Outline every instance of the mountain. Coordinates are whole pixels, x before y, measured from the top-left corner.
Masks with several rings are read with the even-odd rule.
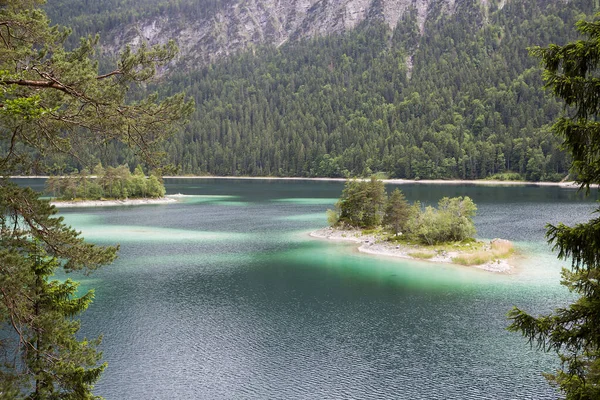
[[[60,1],[50,14],[81,33],[103,31],[105,49],[115,50],[124,43],[138,40],[165,41],[174,35],[182,49],[181,59],[164,75],[161,84],[146,89],[168,94],[183,90],[196,99],[197,110],[188,126],[164,146],[169,159],[183,173],[205,173],[229,175],[326,176],[368,175],[379,172],[397,178],[483,178],[490,177],[559,180],[567,174],[571,160],[560,150],[560,140],[551,133],[551,124],[564,109],[560,103],[545,92],[538,60],[531,57],[526,48],[554,43],[563,44],[576,38],[575,21],[592,16],[599,6],[588,0],[535,0],[481,1],[477,0],[353,1],[286,2],[192,1],[167,2],[140,0],[134,11],[127,7],[131,0],[108,0],[104,3],[92,2],[78,11],[70,0]],[[128,150],[109,145],[95,156],[105,164],[138,163]]]
[[[415,13],[420,33],[424,33],[428,18],[460,12],[461,8],[472,7],[481,9],[483,16],[504,6],[505,0],[298,0],[181,0],[176,2],[160,0],[105,0],[101,2],[90,0],[60,0],[49,2],[47,10],[52,20],[74,28],[75,37],[102,32],[105,52],[115,53],[127,44],[136,45],[143,41],[150,44],[163,43],[170,39],[176,39],[181,51],[181,58],[187,66],[210,63],[242,50],[265,44],[279,46],[291,40],[346,33],[352,30],[365,20],[376,20],[384,22],[391,29],[402,23],[404,16],[411,11]],[[479,18],[470,22],[480,25],[483,21]]]

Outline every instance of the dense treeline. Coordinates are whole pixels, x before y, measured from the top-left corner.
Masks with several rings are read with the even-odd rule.
[[[439,178],[473,179],[494,176],[533,180],[559,180],[567,175],[571,158],[560,150],[561,140],[551,135],[550,124],[563,109],[559,102],[545,93],[538,61],[529,56],[527,47],[552,43],[563,43],[575,37],[574,22],[593,13],[596,7],[589,0],[559,1],[531,0],[511,0],[500,10],[493,2],[489,9],[482,8],[476,0],[458,2],[457,13],[445,16],[440,10],[430,13],[421,36],[415,12],[408,12],[393,30],[373,17],[348,34],[291,41],[278,48],[262,47],[207,67],[171,71],[168,84],[159,88],[165,94],[183,90],[195,98],[197,110],[188,127],[171,140],[164,148],[169,160],[184,174],[307,176],[367,176],[380,172],[391,177],[420,179]],[[134,164],[138,161],[133,153],[107,142],[101,150],[92,152],[88,159],[102,161],[105,165]],[[58,173],[83,166],[55,159],[46,161]],[[172,7],[183,7],[191,1],[172,2]],[[147,11],[160,6],[161,2],[140,8]],[[125,0],[111,0],[117,9]]]
[[[549,124],[561,111],[561,105],[544,92],[537,61],[528,56],[527,47],[550,42],[564,42],[573,36],[574,22],[584,14],[594,12],[588,1],[556,2],[514,0],[486,16],[473,1],[467,1],[454,16],[429,17],[424,36],[419,37],[414,13],[406,15],[394,32],[375,20],[368,21],[349,34],[294,42],[277,49],[262,49],[195,72],[183,71],[172,76],[172,89],[189,91],[199,106],[191,125],[166,148],[170,158],[185,173],[318,176],[368,175],[379,171],[402,178],[483,178],[511,170],[530,180],[559,179],[567,173],[570,161],[559,149],[560,141],[550,134]]]
[[[149,198],[159,198],[164,196],[166,192],[164,185],[157,177],[153,175],[146,177],[140,165],[135,170],[132,175],[128,166],[124,165],[115,168],[111,167],[104,168],[99,163],[93,170],[92,175],[85,169],[67,176],[51,176],[47,182],[47,190],[52,197],[64,200],[83,199],[95,200],[106,199]]]

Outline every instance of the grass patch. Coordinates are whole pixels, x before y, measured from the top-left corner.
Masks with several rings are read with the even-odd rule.
[[[471,253],[463,254],[452,259],[453,262],[459,264],[468,266],[485,264],[491,261],[507,258],[514,253],[514,247],[511,242],[504,240],[496,240],[491,243],[490,248],[476,251]]]
[[[491,255],[484,252],[477,252],[479,253],[466,254],[452,258],[453,263],[467,266],[478,265],[484,264],[492,260]]]
[[[428,252],[422,251],[416,251],[418,252],[414,252],[408,253],[409,256],[416,259],[430,259],[434,257],[435,255],[435,253]]]
[[[496,254],[498,254],[498,257],[507,257],[514,253],[514,247],[512,242],[505,240],[496,240],[491,243],[491,250]]]

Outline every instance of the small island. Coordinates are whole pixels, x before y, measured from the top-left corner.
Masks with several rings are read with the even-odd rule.
[[[388,197],[385,191],[384,183],[376,178],[366,181],[353,179],[347,181],[341,197],[333,210],[327,210],[329,227],[310,233],[312,237],[360,243],[359,251],[372,254],[470,266],[493,272],[510,273],[512,269],[508,260],[514,253],[514,246],[509,240],[497,239],[486,242],[475,239],[476,230],[473,221],[477,208],[473,201],[468,197],[443,198],[439,200],[437,208],[431,206],[423,207],[420,201],[410,205],[400,190],[396,188]]]
[[[86,207],[128,205],[161,204],[176,202],[175,199],[165,197],[166,190],[162,181],[158,176],[152,175],[146,177],[141,166],[137,166],[132,174],[126,164],[115,168],[111,167],[104,168],[99,163],[91,173],[87,169],[65,176],[51,176],[46,183],[47,191],[51,196],[53,205],[61,207]]]

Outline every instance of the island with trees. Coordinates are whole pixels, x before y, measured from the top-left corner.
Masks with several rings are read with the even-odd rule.
[[[471,266],[495,272],[510,272],[512,268],[507,260],[514,254],[513,244],[509,241],[501,239],[494,239],[488,242],[474,239],[476,231],[473,219],[477,209],[475,203],[468,197],[441,198],[437,207],[425,206],[418,201],[411,205],[400,190],[396,189],[388,196],[383,182],[373,177],[369,180],[348,180],[334,210],[327,210],[329,227],[310,233],[313,237],[360,242],[359,252]]]
[[[52,198],[54,204],[62,207],[87,206],[116,205],[161,204],[175,201],[174,199],[165,197],[166,191],[161,178],[151,174],[148,178],[139,164],[132,175],[128,165],[122,165],[116,168],[110,167],[105,168],[99,163],[93,168],[92,172],[85,168],[80,171],[64,176],[51,176],[47,181],[47,192]]]

